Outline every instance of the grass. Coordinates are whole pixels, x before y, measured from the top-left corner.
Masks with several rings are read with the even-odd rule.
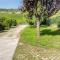
[[[36,39],[36,28],[29,27],[25,29],[24,30],[21,35],[21,41],[28,44],[33,45],[44,47],[53,48],[60,48],[60,30],[58,30],[55,26],[54,28],[52,27],[41,26],[40,31],[40,35],[41,33],[39,40]]]
[[[17,47],[14,55],[14,53],[13,60],[42,60],[41,58],[42,58],[43,56],[46,56],[45,53],[47,54],[47,58],[48,56],[50,57],[49,54],[51,53],[52,54],[54,55],[57,52],[56,49],[58,49],[58,51],[60,51],[60,30],[58,30],[56,26],[53,26],[53,25],[49,27],[48,26],[41,26],[41,28],[40,28],[40,37],[39,40],[36,39],[36,28],[34,28],[30,26],[30,27],[28,27],[26,28],[21,33],[20,39],[18,43]],[[51,49],[53,49],[51,50]],[[55,51],[55,53],[54,52]],[[43,55],[41,56],[41,55]],[[52,53],[51,52],[52,52]],[[37,55],[36,54],[37,54]],[[57,54],[56,54],[57,55]],[[40,55],[40,56],[39,55]],[[39,57],[38,57],[39,56]]]
[[[23,33],[22,31],[21,38],[21,39],[23,42],[27,42],[33,45],[34,45],[36,41],[36,37],[35,34],[36,36],[35,29],[36,28],[32,28],[30,29],[29,27],[25,29]]]

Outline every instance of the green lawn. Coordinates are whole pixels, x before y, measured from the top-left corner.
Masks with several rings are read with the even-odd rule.
[[[41,26],[40,31],[40,39],[38,41],[36,38],[36,28],[30,27],[27,28],[22,31],[21,35],[21,39],[20,40],[25,43],[32,45],[41,46],[42,47],[55,48],[60,48],[60,29],[59,31],[56,27],[52,26],[49,27],[45,26]]]

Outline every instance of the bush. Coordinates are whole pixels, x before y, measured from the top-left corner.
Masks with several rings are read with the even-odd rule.
[[[0,21],[0,31],[3,31],[4,29],[4,27],[2,23]]]
[[[0,22],[4,22],[5,21],[5,17],[0,17]]]
[[[12,19],[11,22],[12,22],[12,26],[16,26],[17,25],[17,21],[14,19]]]
[[[8,28],[10,28],[17,25],[17,23],[15,19],[8,19],[6,22],[5,26]]]
[[[41,25],[46,25],[50,26],[51,24],[51,20],[49,19],[50,20],[45,20],[41,21]]]
[[[4,17],[0,17],[0,31],[6,30],[12,27],[12,26],[16,26],[17,25],[17,21],[14,19],[8,19]]]
[[[58,27],[60,30],[60,20],[58,23]]]
[[[34,22],[30,21],[29,23],[30,25],[34,25]]]
[[[6,30],[10,28],[9,23],[10,25],[10,21],[6,18],[4,17],[0,17],[0,27],[2,30]]]
[[[51,20],[50,19],[46,21],[48,26],[52,25],[51,24]]]
[[[11,29],[10,24],[10,23],[8,19],[6,19],[4,23],[4,26],[5,30],[8,30],[10,27]]]
[[[4,30],[5,29],[4,25],[5,19],[5,17],[0,17],[0,31]]]
[[[9,27],[16,26],[17,25],[17,21],[14,19],[10,19],[8,20],[9,26]]]

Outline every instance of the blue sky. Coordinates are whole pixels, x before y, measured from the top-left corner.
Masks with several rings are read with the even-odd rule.
[[[0,0],[0,8],[18,8],[19,5],[21,8],[22,5],[22,1],[24,0]]]

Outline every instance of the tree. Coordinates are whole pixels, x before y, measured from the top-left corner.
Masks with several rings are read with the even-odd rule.
[[[40,33],[40,29],[39,31],[40,27],[41,16],[43,16],[46,11],[47,13],[48,18],[52,15],[56,13],[57,9],[58,11],[57,4],[58,0],[25,0],[23,1],[24,3],[24,7],[29,13],[29,17],[30,15],[31,19],[34,14],[36,18],[36,22],[37,32],[37,37],[39,37]]]

